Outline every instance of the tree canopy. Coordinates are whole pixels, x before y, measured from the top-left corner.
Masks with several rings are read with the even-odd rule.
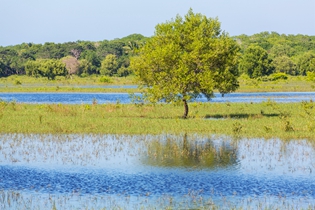
[[[257,45],[250,45],[245,51],[240,61],[240,65],[239,66],[240,72],[245,73],[251,78],[255,78],[271,74],[272,72],[271,65],[271,61],[268,57],[268,54],[266,50],[265,50],[261,47]]]
[[[158,24],[155,29],[155,35],[140,49],[139,54],[131,60],[131,67],[138,77],[141,84],[146,87],[146,98],[151,101],[159,101],[163,100],[169,102],[183,101],[185,109],[183,117],[186,118],[188,114],[188,101],[195,99],[203,94],[210,100],[215,89],[219,90],[223,94],[236,90],[238,86],[237,75],[238,75],[237,64],[239,48],[236,42],[229,37],[227,33],[221,31],[218,19],[209,18],[199,13],[196,14],[190,9],[183,19],[179,14],[175,19],[162,24]]]

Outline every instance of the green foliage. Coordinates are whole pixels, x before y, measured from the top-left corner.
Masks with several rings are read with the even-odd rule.
[[[58,60],[51,59],[48,59],[44,60],[28,61],[26,64],[26,74],[30,76],[39,77],[46,77],[49,79],[53,79],[57,76],[65,76],[69,73],[68,72],[65,65],[62,61]]]
[[[132,72],[129,68],[123,67],[122,67],[118,69],[117,74],[119,77],[125,77],[132,73]]]
[[[169,102],[184,101],[185,107],[185,111],[184,118],[188,113],[188,108],[186,101],[192,100],[203,94],[209,99],[212,97],[214,89],[218,89],[222,94],[237,90],[238,85],[237,76],[237,58],[239,49],[235,41],[231,39],[228,35],[220,30],[220,22],[216,19],[208,18],[200,14],[195,14],[190,9],[188,13],[184,18],[177,16],[175,20],[170,21],[157,25],[155,34],[138,53],[140,55],[131,60],[131,67],[139,78],[142,85],[147,86],[147,100],[154,102],[162,100]]]
[[[101,76],[103,77],[100,77],[99,81],[103,83],[111,83],[111,79],[110,78],[106,76]]]
[[[270,53],[271,57],[275,58],[276,57],[280,57],[284,56],[289,57],[293,56],[295,53],[293,48],[288,45],[290,44],[284,43],[279,43],[275,44],[270,50]]]
[[[118,65],[117,61],[117,57],[115,55],[111,54],[110,54],[105,57],[106,58],[102,61],[100,71],[101,76],[102,75],[107,75],[112,76],[116,74],[117,72]]]
[[[300,75],[306,75],[306,72],[315,72],[315,54],[311,53],[312,52],[307,52],[300,56],[298,60],[297,67]]]
[[[79,64],[78,75],[82,75],[80,76],[86,75],[86,76],[94,73],[94,67],[92,66],[92,62],[91,64],[88,60],[85,59],[83,59],[79,61]]]
[[[271,61],[268,57],[268,54],[266,50],[265,51],[262,47],[255,45],[250,45],[245,51],[241,59],[240,58],[239,71],[242,73],[244,73],[248,74],[250,78],[256,78],[268,75],[273,72],[272,71],[271,65]]]
[[[308,72],[310,71],[306,72],[308,82],[309,81],[315,81],[315,72]]]
[[[296,68],[296,66],[291,59],[287,56],[279,56],[281,57],[277,57],[273,60],[272,65],[274,66],[275,70],[275,72],[280,73],[285,73],[291,75],[297,75]]]
[[[268,79],[271,81],[276,81],[281,79],[283,80],[287,80],[288,78],[287,74],[285,73],[274,73],[270,75],[269,74]]]
[[[77,74],[83,75],[100,74],[101,61],[109,54],[115,55],[117,59],[117,68],[113,74],[114,76],[121,67],[129,68],[129,61],[131,57],[135,56],[139,53],[139,49],[143,47],[150,39],[139,34],[133,34],[119,39],[98,41],[100,42],[82,41],[59,43],[48,42],[44,44],[24,43],[14,46],[0,47],[0,77],[6,77],[12,75],[25,74],[26,63],[29,61],[48,59],[55,59],[59,60],[68,56],[73,56],[81,63],[82,60],[86,60],[90,63],[83,63]],[[275,71],[281,71],[291,75],[301,75],[305,76],[307,71],[314,71],[315,67],[315,59],[309,59],[308,54],[315,54],[315,36],[299,35],[291,35],[279,34],[275,32],[262,32],[251,36],[243,35],[233,37],[239,45],[243,54],[252,44],[260,47],[267,51],[269,59],[276,59],[285,56],[289,58],[297,67],[292,71],[292,65],[287,63],[290,67],[285,67],[290,71],[281,69]],[[267,75],[273,72],[273,66],[270,66]],[[247,71],[241,72],[246,74]]]
[[[279,34],[275,32],[263,32],[249,36],[243,34],[235,37],[235,38],[240,45],[243,53],[247,47],[252,44],[256,44],[264,49],[269,52],[272,58],[285,55],[289,57],[300,55],[311,50],[315,48],[315,36],[301,35],[302,34],[295,35],[291,35]]]
[[[90,69],[89,71],[93,73],[98,73],[99,71],[100,65],[101,67],[101,62],[99,57],[97,55],[95,51],[87,50],[89,51],[86,51],[81,54],[81,58],[86,60],[91,64]]]

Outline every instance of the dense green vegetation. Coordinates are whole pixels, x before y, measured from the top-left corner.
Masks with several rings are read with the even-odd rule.
[[[86,41],[79,41],[63,43],[54,43],[48,42],[44,44],[26,43],[13,46],[0,46],[0,77],[4,77],[17,74],[20,75],[26,74],[37,77],[43,76],[52,79],[55,77],[50,74],[44,73],[46,68],[41,68],[43,63],[55,65],[58,61],[62,62],[67,71],[58,71],[58,75],[68,76],[74,74],[84,77],[93,74],[99,74],[111,76],[126,76],[133,72],[129,67],[131,57],[137,54],[138,50],[151,38],[145,37],[139,34],[133,34],[126,37],[109,41],[105,40],[96,42]],[[239,74],[246,74],[252,78],[260,78],[267,80],[267,76],[274,73],[283,73],[294,76],[299,75],[303,76],[315,73],[315,36],[301,35],[302,34],[294,35],[279,34],[275,32],[264,32],[252,35],[239,35],[232,38],[239,44],[241,51],[239,58]]]
[[[188,114],[188,101],[193,100],[203,94],[209,101],[212,96],[215,89],[224,94],[235,91],[239,86],[237,79],[238,74],[237,69],[237,61],[239,49],[236,43],[225,32],[221,33],[220,22],[216,19],[208,18],[200,13],[194,14],[191,9],[183,18],[178,15],[175,20],[160,24],[156,26],[155,34],[147,43],[144,47],[139,50],[139,55],[135,57],[131,61],[131,68],[138,77],[141,85],[140,87],[144,87],[145,99],[151,102],[158,102],[162,100],[166,102],[175,102],[182,101],[185,109],[183,118],[186,118]]]
[[[44,44],[24,43],[19,45],[2,47],[0,45],[0,77],[16,74],[25,74],[37,77],[43,76],[52,79],[56,76],[60,75],[65,76],[73,74],[77,74],[83,77],[93,74],[96,74],[126,76],[130,74],[129,65],[129,59],[135,52],[138,48],[144,44],[147,38],[139,34],[133,34],[126,37],[109,41],[105,40],[97,42],[81,41],[62,43],[52,43],[48,42]],[[64,64],[59,68],[65,68],[69,71],[59,71],[51,77],[52,74],[49,74],[45,71],[50,71],[45,67],[53,68],[57,62],[59,66],[59,60]]]
[[[234,37],[240,46],[243,54],[240,60],[240,73],[248,74],[250,77],[255,78],[268,75],[272,73],[285,73],[291,75],[306,75],[310,72],[315,72],[315,36],[310,36],[298,34],[299,35],[291,35],[279,34],[275,32],[262,32],[262,33],[251,35],[253,36],[242,35]]]

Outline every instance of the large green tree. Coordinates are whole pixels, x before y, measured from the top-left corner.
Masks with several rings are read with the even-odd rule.
[[[190,9],[183,19],[179,14],[175,19],[156,26],[155,35],[140,49],[139,54],[131,60],[131,68],[138,77],[146,92],[146,99],[152,101],[159,101],[163,100],[166,102],[183,101],[185,109],[183,117],[186,118],[188,114],[188,101],[195,99],[203,94],[210,100],[213,95],[213,91],[216,89],[223,94],[236,90],[238,86],[237,75],[237,60],[239,48],[236,42],[220,29],[220,22],[216,19],[209,18],[199,13],[196,14]]]
[[[297,67],[300,75],[301,75],[305,76],[307,72],[315,72],[315,69],[312,64],[313,60],[315,60],[315,54],[314,54],[311,52],[307,52],[303,54],[299,57],[297,64]]]
[[[116,55],[110,54],[108,54],[103,61],[102,61],[100,70],[100,74],[104,75],[108,75],[112,76],[117,73],[118,63],[117,64],[117,59]]]
[[[280,73],[280,72],[292,75],[296,75],[296,66],[295,64],[289,57],[285,56],[278,56],[280,57],[276,57],[273,61],[272,64],[275,69],[275,72]]]
[[[271,74],[272,72],[271,60],[268,58],[268,54],[266,50],[265,50],[261,47],[257,45],[250,45],[245,51],[240,61],[239,67],[240,71],[241,72],[246,74],[251,78],[256,78],[267,75]]]
[[[46,77],[49,79],[53,79],[57,76],[66,76],[68,73],[66,66],[62,61],[54,59],[42,59],[44,60],[27,61],[26,65],[25,66],[25,70],[27,75],[37,77]]]

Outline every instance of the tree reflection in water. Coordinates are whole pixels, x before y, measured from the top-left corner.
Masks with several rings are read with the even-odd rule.
[[[186,133],[182,138],[168,138],[164,141],[158,140],[154,140],[147,144],[147,154],[143,159],[143,163],[147,165],[161,167],[174,167],[189,168],[206,168],[210,169],[227,167],[236,164],[236,150],[235,145],[230,144],[222,140],[219,144],[214,144],[214,141],[210,139],[200,141],[197,139],[193,139],[189,140]]]

